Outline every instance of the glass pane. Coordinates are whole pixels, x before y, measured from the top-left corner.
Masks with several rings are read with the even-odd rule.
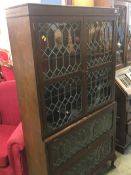
[[[72,22],[66,23],[62,22],[60,23],[40,23],[38,24],[39,28],[39,41],[40,55],[42,62],[42,67],[44,78],[47,79],[58,77],[62,76],[63,75],[75,72],[81,70],[80,46],[80,30],[81,26],[79,22]]]
[[[129,6],[129,16],[128,20],[129,18],[128,25],[128,31],[127,44],[127,62],[131,62],[131,3]]]
[[[56,139],[48,144],[47,146],[50,163],[51,168],[52,166],[52,171],[54,171],[60,166],[65,163],[71,158],[84,148],[87,148],[89,144],[90,144],[93,142],[102,135],[111,129],[113,125],[113,113],[111,108],[110,111],[104,111],[100,114],[96,114],[98,115],[93,120],[85,122],[85,123],[76,129],[73,130],[64,136]]]
[[[117,5],[114,7],[119,8],[119,14],[117,22],[117,40],[116,55],[116,65],[123,64],[124,60],[124,54],[125,42],[125,38],[126,22],[126,7],[124,6]]]
[[[108,67],[103,68],[93,71],[89,71],[87,74],[87,106],[88,112],[91,111],[93,111],[95,108],[105,104],[111,100],[112,98],[112,90],[113,86],[112,77],[112,68],[108,66]]]
[[[81,94],[82,96],[81,83],[81,79],[78,75],[78,77],[63,80],[53,83],[46,87],[45,99],[46,107],[46,121],[47,119],[46,133],[49,134],[64,126],[70,122],[79,117],[81,112],[82,112],[82,99]]]
[[[112,61],[112,50],[113,34],[112,36],[113,31],[112,22],[101,21],[97,21],[93,23],[87,23],[86,27],[87,43],[87,69],[91,67],[92,67],[106,63],[108,63]]]
[[[76,163],[68,170],[64,173],[62,174],[65,175],[86,175],[91,174],[92,170],[101,162],[105,159],[107,158],[107,156],[111,154],[112,150],[112,140],[113,139],[109,138],[107,139],[102,143],[98,144],[96,148],[93,150],[87,155],[82,156],[80,160]]]

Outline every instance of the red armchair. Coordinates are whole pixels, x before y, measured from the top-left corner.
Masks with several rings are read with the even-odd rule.
[[[10,81],[7,81],[0,83],[0,175],[27,175],[26,159],[25,158],[24,143],[23,136],[22,127],[18,102],[17,96],[16,85],[14,80]]]
[[[7,50],[0,49],[0,62],[1,70],[0,70],[5,81],[6,79],[7,81],[10,80],[14,80],[15,79],[14,76],[13,68],[11,62],[12,61],[8,58],[10,58],[9,53]]]

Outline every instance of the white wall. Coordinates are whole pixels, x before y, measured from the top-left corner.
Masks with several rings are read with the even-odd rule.
[[[5,8],[11,7],[12,6],[19,5],[25,3],[39,3],[42,1],[40,0],[3,0],[3,2],[1,2],[0,7],[0,48],[6,49],[10,51],[10,45],[9,41],[8,32],[6,21],[5,12]],[[62,0],[62,4],[65,5],[65,0]]]
[[[7,8],[8,7],[17,5],[25,3],[39,3],[42,1],[40,0],[4,0],[3,4],[5,8],[6,7]]]
[[[8,32],[6,20],[5,13],[5,8],[6,8],[17,5],[25,3],[40,3],[41,0],[3,0],[5,1],[1,2],[0,7],[0,48],[5,49],[7,49],[10,53],[10,45],[9,41]]]
[[[10,51],[10,46],[9,42],[8,33],[6,21],[4,7],[1,6],[0,9],[0,48],[6,49]]]

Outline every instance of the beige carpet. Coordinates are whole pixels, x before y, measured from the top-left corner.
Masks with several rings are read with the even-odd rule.
[[[117,160],[116,158],[115,164],[116,168],[112,170],[105,174],[106,175],[131,175],[131,145],[127,150],[124,155],[121,154],[117,152],[116,154],[117,156]]]

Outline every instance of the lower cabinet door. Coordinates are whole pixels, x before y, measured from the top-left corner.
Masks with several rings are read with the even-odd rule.
[[[111,103],[113,104],[107,106],[100,110],[86,117],[71,125],[67,128],[58,133],[51,137],[46,139],[46,147],[47,157],[49,168],[49,174],[52,175],[58,174],[59,175],[80,175],[80,171],[85,171],[85,172],[90,170],[98,164],[103,160],[109,155],[112,153],[113,149],[113,142],[112,135],[114,134],[115,122],[114,118],[115,114],[115,103]],[[66,166],[66,170],[68,169],[69,170],[65,172],[65,168]]]
[[[92,174],[93,171],[96,171],[97,167],[101,165],[99,164],[103,165],[103,162],[106,162],[109,157],[113,154],[113,138],[111,137],[109,138],[107,138],[102,142],[98,144],[86,154],[83,154],[80,159],[67,169],[64,170],[62,174],[62,172],[58,175],[88,175]]]

